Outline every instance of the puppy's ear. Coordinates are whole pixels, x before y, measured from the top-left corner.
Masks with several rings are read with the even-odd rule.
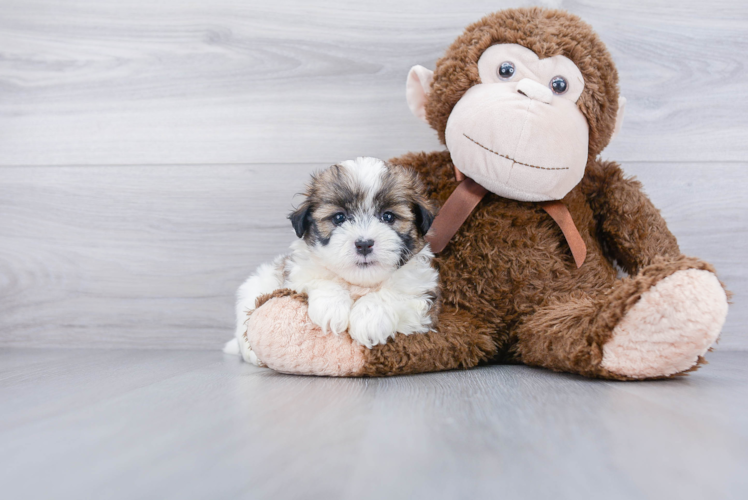
[[[312,213],[311,206],[305,202],[295,211],[291,213],[288,217],[290,220],[298,238],[302,238],[309,228],[312,222],[311,211]]]
[[[425,235],[427,233],[431,226],[435,217],[435,214],[429,203],[415,203],[413,207],[413,211],[415,215],[415,223],[421,235]]]

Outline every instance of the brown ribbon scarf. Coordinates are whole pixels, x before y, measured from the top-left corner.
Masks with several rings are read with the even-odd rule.
[[[461,181],[440,210],[432,225],[432,230],[427,237],[433,252],[438,253],[444,249],[457,231],[488,192],[485,188],[455,169],[457,181]],[[541,207],[550,215],[559,226],[570,248],[577,267],[581,267],[586,257],[586,246],[574,223],[568,208],[560,201],[549,201],[540,203]]]

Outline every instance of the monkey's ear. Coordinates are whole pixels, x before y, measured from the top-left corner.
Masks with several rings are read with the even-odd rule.
[[[417,64],[411,68],[408,74],[406,85],[406,97],[408,105],[413,114],[424,122],[428,123],[426,117],[425,106],[430,90],[431,83],[433,79],[433,71]]]
[[[290,219],[293,227],[298,238],[302,238],[309,228],[312,220],[311,213],[311,207],[306,203],[304,203],[295,211],[290,214],[288,218]]]
[[[617,110],[616,120],[613,132],[611,138],[610,142],[617,136],[621,129],[624,117],[625,107],[627,101],[625,97],[620,96],[618,102],[618,112]]]
[[[415,220],[416,226],[421,234],[421,235],[425,235],[427,233],[431,226],[435,217],[434,213],[429,207],[416,203],[413,208],[413,211],[415,215]]]

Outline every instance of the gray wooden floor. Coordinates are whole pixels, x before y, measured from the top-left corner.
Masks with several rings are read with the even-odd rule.
[[[6,499],[124,499],[323,498],[327,499],[588,498],[716,499],[748,497],[748,352],[713,352],[710,364],[690,377],[664,381],[628,383],[594,381],[522,366],[495,366],[466,371],[382,379],[338,379],[288,376],[241,363],[234,357],[206,351],[0,349],[0,483]]]

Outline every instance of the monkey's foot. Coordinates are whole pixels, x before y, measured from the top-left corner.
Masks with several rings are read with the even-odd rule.
[[[312,322],[307,313],[307,303],[298,296],[279,294],[264,303],[253,312],[248,322],[248,337],[254,353],[266,365],[274,370],[286,373],[331,376],[355,376],[361,373],[365,364],[365,348],[352,340],[346,332],[338,335],[323,333],[321,328]]]
[[[613,330],[611,340],[604,345],[602,367],[615,374],[636,379],[666,377],[687,371],[696,365],[717,338],[725,321],[728,306],[725,292],[714,274],[705,270],[690,269],[678,271],[663,279],[641,295],[640,299],[624,316]]]

